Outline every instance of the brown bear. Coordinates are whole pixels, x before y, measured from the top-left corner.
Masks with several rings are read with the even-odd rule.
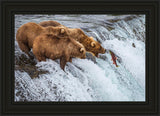
[[[38,24],[44,27],[53,26],[53,27],[60,26],[62,25],[56,21],[44,21],[42,22],[41,22]]]
[[[56,59],[60,59],[60,66],[64,71],[64,68],[67,62],[72,60],[73,57],[84,58],[82,59],[86,58],[86,51],[83,45],[76,41],[77,40],[72,39],[68,36],[63,37],[59,37],[53,34],[42,34],[35,38],[33,45],[33,53],[35,56],[39,61],[46,61],[46,57],[47,58],[54,60]]]
[[[51,33],[55,34],[59,36],[67,36],[67,33],[63,27],[56,27],[50,26],[46,27],[46,28],[39,25],[35,23],[31,22],[27,23],[21,26],[18,30],[16,35],[16,39],[18,43],[21,50],[27,54],[28,54],[29,57],[32,58],[34,57],[29,53],[32,47],[34,39],[39,35],[45,33],[51,34]]]
[[[98,54],[101,53],[102,53],[102,54],[106,52],[106,50],[102,47],[100,43],[94,40],[93,37],[88,37],[81,29],[75,28],[77,29],[68,29],[67,31],[70,37],[71,36],[72,37],[82,44],[83,44],[86,50],[87,51],[93,54],[94,56],[98,57]]]
[[[66,27],[55,21],[43,21],[45,22],[40,22],[39,25],[47,27],[48,26],[55,26],[53,27],[57,26],[60,27],[64,27],[67,31],[69,35],[70,36],[74,39],[75,39],[82,44],[83,44],[86,50],[86,51],[90,52],[97,57],[98,57],[98,54],[101,53],[102,53],[102,54],[106,52],[106,51],[100,44],[100,43],[94,40],[93,37],[89,37],[80,29],[77,28],[73,29],[75,28],[70,28]]]

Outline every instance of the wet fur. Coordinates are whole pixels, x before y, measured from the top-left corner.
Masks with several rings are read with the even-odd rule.
[[[66,36],[67,34],[65,31],[62,35],[61,30],[61,29],[65,29],[61,27],[56,27],[50,26],[46,27],[46,28],[39,25],[35,23],[31,22],[28,23],[27,23],[21,26],[18,30],[16,35],[16,39],[18,43],[21,50],[27,54],[32,58],[32,57],[29,53],[33,45],[33,42],[35,38],[39,35],[44,33],[51,34],[56,34],[58,36]]]
[[[90,52],[96,56],[98,56],[98,53],[105,53],[106,51],[100,44],[99,42],[95,41],[92,37],[88,37],[81,29],[76,28],[74,29],[75,28],[70,28],[66,27],[55,21],[45,21],[40,23],[38,23],[42,26],[46,25],[45,26],[45,27],[49,26],[53,26],[64,27],[67,31],[67,32],[69,35],[70,36],[74,39],[81,43],[85,47],[86,51]],[[92,41],[93,42],[95,42],[95,46],[91,46]]]
[[[56,35],[50,34],[43,34],[35,38],[33,45],[33,53],[39,61],[46,61],[46,58],[53,59],[51,60],[60,59],[60,66],[64,71],[64,68],[67,62],[72,60],[73,57],[84,58],[86,57],[85,53],[86,53],[84,46],[78,42],[73,39],[72,39],[68,37],[57,37]],[[84,52],[82,54],[80,51],[81,48],[84,48]]]
[[[38,24],[44,27],[52,26],[57,27],[55,26],[60,26],[61,24],[55,21],[45,21],[41,22]]]

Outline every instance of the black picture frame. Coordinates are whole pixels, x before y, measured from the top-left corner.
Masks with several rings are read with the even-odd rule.
[[[136,1],[132,0],[128,1],[120,0],[103,0],[69,1],[60,0],[58,1],[36,1],[1,1],[1,37],[0,41],[1,50],[0,54],[1,58],[0,63],[1,69],[0,75],[1,89],[0,93],[1,97],[1,115],[31,115],[29,114],[37,115],[97,115],[152,115],[160,115],[159,102],[159,95],[160,91],[159,86],[159,52],[159,12],[160,1],[156,0],[149,0],[145,1],[141,0]],[[52,14],[50,13],[59,14],[71,14],[75,13],[86,14],[106,14],[110,13],[119,14],[146,14],[146,102],[14,102],[14,40],[12,39],[15,35],[14,34],[14,14]]]

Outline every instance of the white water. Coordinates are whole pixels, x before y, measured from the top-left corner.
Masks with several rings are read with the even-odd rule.
[[[111,16],[113,15],[75,15],[15,15],[15,33],[20,26],[25,23],[30,22],[36,22],[36,23],[47,20],[55,20],[66,26],[74,28],[79,28],[83,29],[86,34],[93,37],[102,44],[103,47],[111,50],[120,58],[121,62],[116,62],[119,66],[118,68],[113,65],[110,54],[106,52],[103,56],[107,57],[104,59],[96,58],[96,63],[90,60],[86,59],[73,59],[72,63],[67,63],[65,69],[66,73],[62,71],[59,65],[59,60],[53,61],[49,59],[45,62],[37,62],[36,67],[40,70],[47,70],[49,73],[42,74],[37,78],[32,79],[27,72],[19,70],[15,70],[15,101],[145,101],[145,35],[145,15],[134,15],[135,17],[129,20],[125,20],[125,17],[132,15]],[[19,59],[20,55],[25,54],[20,50],[16,41],[15,42],[15,55],[16,59]],[[110,19],[120,19],[116,22],[109,22]],[[136,47],[134,48],[131,43],[134,43]],[[108,28],[112,28],[111,30]]]

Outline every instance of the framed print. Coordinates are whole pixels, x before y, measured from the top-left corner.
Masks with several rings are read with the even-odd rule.
[[[39,115],[88,115],[119,115],[124,114],[131,115],[135,115],[139,114],[144,115],[148,114],[153,115],[159,115],[159,73],[159,60],[158,56],[159,52],[159,14],[159,1],[145,1],[106,1],[102,1],[41,1],[2,1],[1,4],[1,52],[1,96],[2,115],[8,115],[12,114],[19,115],[28,115],[32,114]]]

